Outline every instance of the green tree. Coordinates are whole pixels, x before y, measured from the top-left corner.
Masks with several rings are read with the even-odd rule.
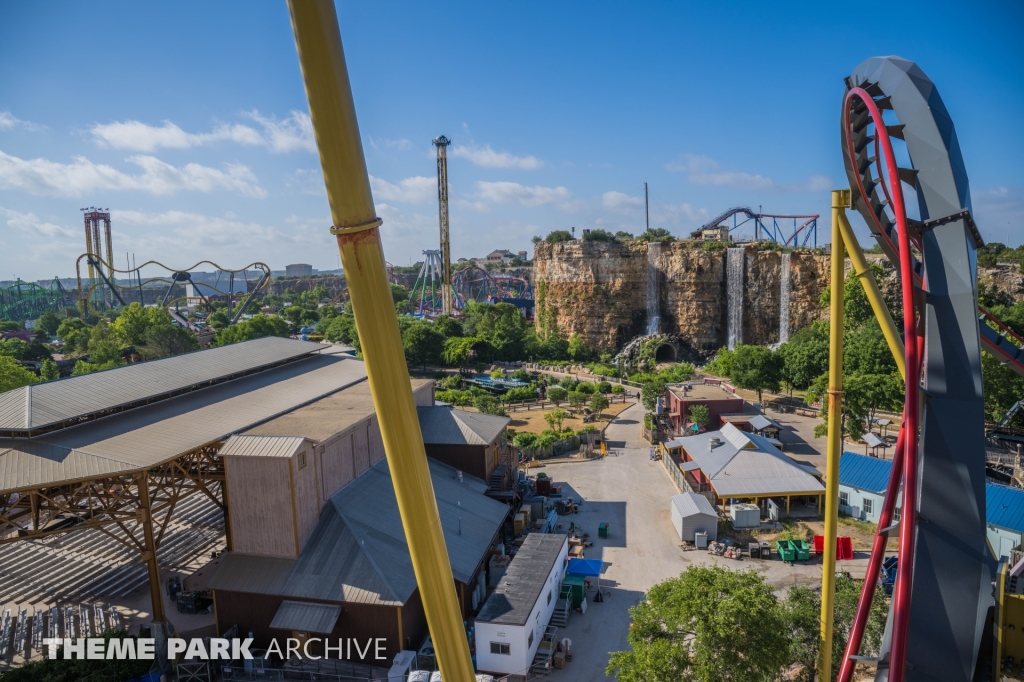
[[[226,309],[217,309],[207,317],[207,323],[215,329],[221,329],[226,327],[231,323]]]
[[[655,379],[644,382],[641,387],[641,399],[644,406],[647,410],[652,411],[656,409],[658,398],[663,397],[666,389],[666,385],[664,381],[660,379]]]
[[[67,318],[61,322],[55,335],[64,342],[63,350],[65,354],[72,354],[78,352],[83,352],[86,350],[92,328],[79,318]]]
[[[47,310],[36,321],[36,328],[41,329],[51,336],[55,335],[64,318],[53,311]]]
[[[706,428],[710,422],[710,413],[708,407],[702,404],[689,405],[688,412],[688,419],[702,428]]]
[[[214,338],[214,346],[220,346],[270,336],[288,337],[290,332],[287,322],[279,317],[260,314],[247,320],[218,331]]]
[[[594,394],[590,400],[590,408],[592,412],[600,414],[611,405],[610,404],[608,398],[601,394]]]
[[[795,333],[787,343],[782,344],[777,352],[782,359],[782,380],[791,386],[800,389],[807,389],[815,379],[828,370],[829,344],[829,329],[828,322],[819,320]]]
[[[791,662],[803,665],[795,680],[799,682],[811,682],[815,679],[819,656],[820,630],[820,591],[804,586],[796,585],[790,588],[783,604],[791,640]],[[836,679],[849,636],[861,590],[861,584],[844,575],[837,575],[835,587],[833,633],[832,670],[828,680]],[[884,630],[888,611],[882,590],[876,588],[861,646],[861,654],[868,656],[877,655]]]
[[[611,386],[611,393],[614,395],[622,394],[625,393],[625,388],[620,384],[616,384]]]
[[[578,362],[584,362],[593,358],[593,352],[585,343],[582,337],[578,333],[573,333],[569,338],[567,351],[569,359]]]
[[[561,427],[564,420],[568,419],[571,415],[565,410],[557,407],[544,415],[545,421],[556,431],[561,431]]]
[[[399,284],[390,284],[390,289],[394,303],[401,303],[408,300],[410,296],[409,289]]]
[[[546,399],[554,403],[556,407],[566,400],[568,393],[565,389],[557,386],[548,388],[545,395]]]
[[[57,364],[51,359],[47,359],[43,361],[40,372],[40,376],[43,381],[48,381],[58,379],[60,376]]]
[[[581,393],[588,395],[592,395],[597,392],[597,385],[591,382],[580,381],[575,387],[575,390]]]
[[[531,387],[516,387],[508,390],[503,396],[505,400],[510,402],[512,401],[533,400],[537,398],[537,390]]]
[[[739,387],[751,390],[756,390],[758,395],[758,402],[762,402],[762,394],[763,390],[778,391],[782,375],[782,358],[766,347],[762,346],[740,344],[735,348],[730,377]]]
[[[490,395],[480,395],[474,401],[474,405],[481,413],[504,416],[505,412],[496,398]]]
[[[488,361],[492,355],[489,342],[480,337],[449,337],[444,342],[442,357],[445,364],[450,367],[468,367],[473,360]]]
[[[330,319],[323,331],[321,332],[328,341],[337,342],[353,345],[358,342],[358,337],[356,329],[354,316],[349,314],[341,314]]]
[[[0,355],[18,360],[25,360],[27,351],[29,344],[22,340],[17,338],[10,338],[12,339],[0,340]]]
[[[721,348],[716,354],[714,358],[705,367],[706,371],[714,375],[722,377],[730,377],[735,353],[727,348]]]
[[[423,321],[417,321],[406,328],[402,334],[402,342],[407,362],[411,366],[421,365],[425,369],[427,364],[440,364],[442,360],[442,354],[445,342],[444,338],[430,323]]]
[[[115,341],[123,346],[140,346],[144,344],[148,331],[155,326],[172,324],[170,315],[164,308],[154,307],[145,308],[137,302],[133,302],[122,309],[116,320],[109,324]]]
[[[648,591],[644,600],[629,610],[633,621],[627,636],[630,650],[611,653],[606,674],[624,682],[721,682],[741,680],[745,682],[768,682],[775,680],[789,660],[790,644],[784,611],[771,587],[757,571],[735,571],[715,565],[692,566],[679,576],[656,585]]]
[[[586,402],[587,396],[586,394],[578,391],[569,391],[567,397],[567,401],[570,407],[574,410],[578,410],[584,406]]]
[[[25,386],[39,381],[38,377],[30,371],[26,369],[13,358],[6,356],[0,356],[0,392],[4,392]]]
[[[1018,400],[1024,399],[1024,379],[1008,366],[1001,363],[997,358],[985,351],[982,351],[982,371],[986,417],[989,421],[998,422]],[[1024,415],[1018,414],[1012,425],[1019,426],[1024,426]]]
[[[564,230],[554,230],[548,234],[544,241],[545,241],[549,244],[554,244],[571,241],[573,240],[572,234],[568,231]]]
[[[447,339],[450,338],[462,337],[464,334],[462,325],[459,321],[448,316],[442,315],[435,318],[434,323],[435,329]]]
[[[600,381],[597,386],[597,391],[602,394],[608,394],[614,391],[613,390],[611,383],[607,381]]]
[[[189,329],[168,323],[153,326],[146,332],[145,341],[142,351],[148,358],[156,358],[175,355],[198,350],[199,344],[196,335]]]
[[[663,228],[650,228],[636,237],[636,241],[643,242],[668,242],[673,240],[674,238],[670,232]]]

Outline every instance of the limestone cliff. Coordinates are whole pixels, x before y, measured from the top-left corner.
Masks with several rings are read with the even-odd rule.
[[[578,333],[592,346],[608,352],[622,347],[630,339],[645,333],[648,326],[648,289],[656,298],[661,332],[676,335],[696,352],[704,355],[727,344],[728,327],[728,299],[726,250],[720,246],[682,240],[663,245],[649,258],[647,243],[589,242],[578,240],[556,244],[537,243],[534,256],[535,296],[537,300],[537,325],[540,332],[556,328],[566,335]],[[749,246],[744,249],[742,271],[739,275],[743,293],[741,342],[768,344],[779,341],[781,252]],[[829,279],[828,256],[815,251],[795,250],[789,257],[790,296],[789,325],[793,332],[824,315],[817,302]],[[649,286],[648,268],[652,268],[651,281],[657,286]]]

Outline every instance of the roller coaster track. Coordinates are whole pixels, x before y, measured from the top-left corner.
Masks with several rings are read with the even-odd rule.
[[[905,325],[906,389],[904,417],[867,574],[837,680],[850,681],[856,663],[868,661],[858,655],[881,562],[890,532],[899,535],[897,574],[889,618],[876,664],[876,681],[977,680],[976,671],[984,668],[983,633],[992,598],[993,563],[986,542],[984,409],[980,356],[983,347],[1022,375],[1021,348],[1024,341],[977,303],[976,251],[983,243],[972,217],[967,173],[952,121],[936,87],[916,64],[896,56],[866,59],[847,80],[841,119],[842,149],[853,201],[888,258],[900,268]],[[920,219],[905,216],[904,184],[916,191]],[[898,169],[891,139],[903,140],[913,167]],[[901,493],[903,498],[901,518],[894,522],[895,503]],[[882,115],[888,110],[896,121]]]
[[[724,212],[701,227],[701,230],[713,228],[718,226],[728,219],[738,215],[744,215],[748,218],[733,227],[729,231],[734,230],[750,220],[754,220],[757,226],[758,231],[762,231],[772,240],[788,246],[805,246],[813,230],[816,230],[816,226],[819,215],[787,215],[756,213],[749,207],[734,207]],[[776,222],[781,219],[794,219],[794,228],[790,236],[782,239],[782,233]],[[773,221],[771,228],[767,227],[764,223],[765,218]],[[802,233],[804,237],[803,244],[799,243],[799,238]],[[804,220],[802,224],[796,225],[796,220]]]
[[[228,291],[222,291],[215,286],[205,283],[197,283],[196,294],[208,303],[199,287],[205,288],[225,296],[234,293],[234,276],[239,273],[244,273],[251,269],[264,272],[255,287],[247,293],[245,301],[234,312],[229,324],[237,323],[259,291],[265,288],[270,278],[271,269],[263,262],[253,262],[240,269],[228,269],[208,260],[202,260],[182,270],[175,269],[155,260],[150,260],[136,267],[123,270],[115,268],[100,260],[93,254],[86,253],[79,256],[76,262],[76,273],[80,315],[84,320],[89,313],[97,314],[92,307],[93,292],[99,287],[106,287],[122,306],[128,305],[120,292],[136,290],[134,286],[124,286],[117,284],[114,275],[118,273],[141,278],[141,269],[153,264],[173,274],[169,279],[163,277],[147,278],[146,283],[160,282],[169,285],[160,305],[169,307],[180,302],[181,298],[168,301],[169,294],[175,285],[191,281],[191,271],[204,264],[211,265],[218,271],[228,273],[229,279]],[[101,280],[88,283],[84,291],[81,270],[81,263],[85,258],[90,265],[103,267],[96,269]],[[172,311],[172,318],[193,331],[200,332],[200,328],[176,311]]]

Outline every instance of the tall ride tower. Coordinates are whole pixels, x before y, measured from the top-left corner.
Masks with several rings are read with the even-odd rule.
[[[105,264],[108,277],[113,281],[113,260],[110,209],[98,209],[91,207],[83,210],[86,245],[86,253],[90,254],[88,271],[91,287],[95,282],[97,275],[101,277],[104,273],[101,264]],[[106,259],[103,253],[103,241],[106,245]],[[105,234],[101,235],[100,226],[102,222]]]
[[[439,209],[440,239],[440,252],[442,271],[441,297],[442,307],[442,314],[450,316],[453,311],[451,265],[449,237],[449,220],[446,149],[452,142],[442,134],[436,138],[432,142],[437,149],[437,166]]]

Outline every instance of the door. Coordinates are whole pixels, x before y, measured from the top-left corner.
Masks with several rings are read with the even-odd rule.
[[[1004,537],[1000,537],[1000,541],[999,554],[1000,557],[1006,556],[1007,558],[1010,554],[1011,550],[1015,547],[1015,543],[1013,539]]]

